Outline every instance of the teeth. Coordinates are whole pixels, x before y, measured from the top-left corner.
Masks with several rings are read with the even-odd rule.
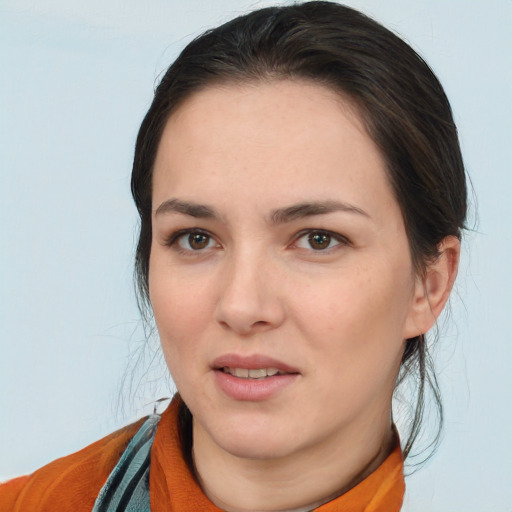
[[[249,371],[248,369],[236,368],[235,367],[233,375],[237,377],[244,378],[248,378],[249,376]]]
[[[239,378],[261,379],[266,377],[284,373],[275,368],[248,369],[242,368],[238,368],[224,367],[223,371],[232,375]]]
[[[252,378],[259,378],[266,377],[267,375],[266,369],[250,369],[249,372],[249,377]]]

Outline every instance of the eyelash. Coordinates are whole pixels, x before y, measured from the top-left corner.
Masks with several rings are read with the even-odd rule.
[[[334,250],[339,246],[350,246],[351,244],[348,238],[338,233],[326,230],[318,229],[308,229],[300,232],[295,236],[295,240],[293,243],[296,247],[298,242],[305,237],[319,236],[324,236],[329,237],[330,241],[327,247],[322,249],[315,249],[311,247],[309,248],[315,253],[329,253]],[[329,248],[330,244],[333,240],[337,242],[337,244]]]
[[[177,247],[176,251],[183,252],[195,252],[199,253],[202,250],[187,249],[179,247],[178,243],[180,239],[186,236],[195,235],[201,235],[207,237],[211,240],[214,240],[214,237],[208,232],[204,230],[197,228],[193,228],[189,229],[185,229],[177,231],[170,236],[166,241],[165,239],[165,245],[171,247]]]
[[[320,236],[324,236],[329,237],[329,243],[327,247],[320,249],[315,249],[310,246],[310,250],[314,253],[322,254],[329,253],[338,246],[351,246],[350,240],[344,236],[331,231],[319,229],[308,229],[300,232],[295,235],[293,243],[291,245],[301,249],[309,250],[306,248],[297,247],[298,242],[305,237]],[[170,247],[174,247],[178,252],[185,253],[200,253],[204,251],[201,249],[191,249],[180,247],[178,244],[181,238],[192,235],[201,235],[207,237],[209,242],[216,239],[207,231],[197,228],[178,230],[165,240],[164,245]],[[338,243],[332,247],[329,246],[333,240]],[[203,248],[207,249],[208,247]]]

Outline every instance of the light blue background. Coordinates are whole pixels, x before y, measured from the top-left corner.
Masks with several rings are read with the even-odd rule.
[[[60,0],[0,0],[1,101],[0,138],[1,286],[0,357],[0,479],[29,472],[55,458],[78,449],[148,411],[150,400],[171,393],[159,377],[165,372],[158,360],[146,376],[143,371],[151,358],[151,351],[139,351],[143,338],[134,299],[131,272],[137,219],[128,189],[134,141],[142,117],[151,102],[153,84],[183,46],[197,33],[252,8],[274,4],[241,0],[194,1]],[[345,3],[361,9],[404,36],[428,61],[443,82],[454,109],[466,163],[478,197],[479,229],[466,237],[461,272],[452,304],[452,317],[438,347],[438,367],[445,404],[446,425],[442,447],[426,467],[407,480],[406,512],[510,512],[512,508],[512,298],[512,224],[512,2],[508,0],[353,0]],[[123,388],[123,374],[130,373],[138,354],[143,360]]]

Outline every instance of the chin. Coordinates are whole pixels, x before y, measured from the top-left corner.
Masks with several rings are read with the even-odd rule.
[[[229,436],[225,439],[219,439],[217,442],[227,453],[240,458],[256,460],[269,460],[282,458],[294,452],[298,448],[295,446],[287,445],[283,439],[278,439],[274,436],[263,435],[255,433],[253,436]]]
[[[279,425],[275,418],[272,422],[267,418],[257,418],[253,413],[250,418],[229,418],[225,421],[216,423],[213,427],[204,431],[220,449],[236,457],[260,460],[274,459],[284,457],[298,449],[297,432]]]

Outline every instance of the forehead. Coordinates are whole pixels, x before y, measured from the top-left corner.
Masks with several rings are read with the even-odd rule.
[[[293,146],[310,137],[313,131],[335,134],[340,129],[342,124],[350,124],[352,129],[370,142],[355,104],[347,97],[328,87],[306,80],[277,79],[268,81],[258,81],[239,83],[229,83],[209,86],[194,93],[178,106],[169,119],[164,134],[178,125],[180,133],[189,137],[200,139],[202,143],[213,141],[217,147],[222,137],[229,135],[231,139],[225,140],[226,146],[235,141],[243,144],[240,148],[252,143],[266,145],[275,142],[283,146]],[[345,131],[344,138],[350,135]]]
[[[282,80],[278,81],[208,87],[192,95],[174,112],[168,121],[161,138],[154,169],[154,202],[178,195],[188,195],[199,192],[213,196],[238,188],[241,195],[250,200],[261,191],[266,197],[274,195],[286,202],[325,198],[334,193],[344,195],[342,199],[354,203],[380,193],[382,206],[393,199],[387,177],[384,161],[378,149],[367,133],[355,107],[339,94],[324,86],[304,81]],[[305,192],[312,196],[304,199]]]

